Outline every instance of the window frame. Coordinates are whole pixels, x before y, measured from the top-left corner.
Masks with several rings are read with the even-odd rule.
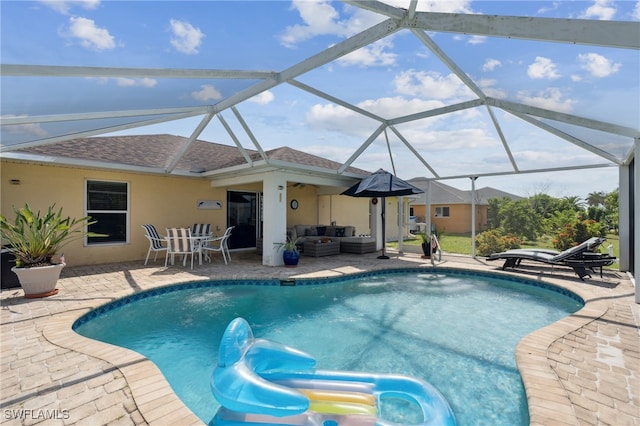
[[[96,179],[86,178],[84,182],[84,212],[85,216],[92,216],[92,214],[120,214],[124,213],[125,217],[125,240],[123,241],[90,242],[85,233],[83,240],[84,247],[92,247],[112,245],[126,245],[130,243],[130,232],[131,228],[130,219],[131,217],[130,212],[131,208],[130,195],[131,195],[130,182],[124,181],[105,179]],[[126,210],[105,210],[89,209],[89,184],[92,182],[99,182],[119,184],[124,184],[126,187]],[[88,231],[88,225],[85,229],[85,232]]]
[[[449,218],[450,216],[450,207],[448,206],[436,206],[438,207],[434,207],[434,217],[441,218]],[[446,210],[447,214],[445,216],[444,212],[446,208]],[[441,214],[437,214],[439,209]]]

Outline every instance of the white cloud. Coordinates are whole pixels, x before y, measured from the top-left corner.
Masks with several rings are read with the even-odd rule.
[[[200,46],[205,35],[199,29],[194,27],[188,22],[172,19],[170,21],[171,31],[173,35],[170,42],[176,49],[178,51],[185,54],[197,54]]]
[[[201,101],[217,100],[222,98],[221,93],[212,85],[202,85],[201,90],[196,92],[192,92],[191,95],[193,99]]]
[[[444,76],[436,72],[408,70],[397,75],[393,82],[396,92],[400,94],[420,97],[426,99],[442,99],[455,100],[468,98],[473,95],[469,88],[465,85],[453,74]]]
[[[455,13],[474,13],[470,7],[472,2],[469,0],[449,0],[445,1],[439,0],[422,0],[417,3],[416,11],[432,12]],[[395,7],[404,8],[408,7],[408,0],[386,0],[385,2]]]
[[[306,121],[315,128],[343,133],[364,138],[368,137],[379,124],[379,123],[344,107],[332,104],[317,104],[310,108],[306,115]],[[428,101],[417,99],[407,99],[400,97],[386,97],[362,102],[356,105],[383,118],[395,118],[445,106],[441,101]],[[424,129],[425,123],[417,124]]]
[[[563,96],[561,92],[558,88],[549,88],[536,94],[530,94],[525,91],[518,92],[517,97],[524,103],[529,105],[561,112],[570,112],[575,101],[568,99],[563,99]]]
[[[555,2],[551,2],[553,3],[549,6],[545,6],[538,9],[537,13],[541,15],[551,11],[557,10],[559,7],[561,3],[562,2],[557,1]]]
[[[490,58],[485,61],[485,62],[482,67],[483,72],[484,71],[492,71],[496,69],[497,67],[501,67],[502,65],[501,61],[500,61],[496,59]]]
[[[2,132],[6,132],[10,134],[25,134],[25,133],[37,138],[43,138],[49,136],[49,134],[46,130],[41,127],[39,123],[29,123],[27,124],[3,125],[2,128]],[[1,119],[17,118],[21,118],[28,117],[25,115],[2,115]]]
[[[299,13],[303,23],[287,27],[283,33],[279,36],[281,44],[290,48],[295,47],[297,43],[319,35],[326,35],[330,34],[344,37],[359,30],[354,28],[348,21],[340,21],[338,12],[329,2],[324,0],[319,1],[297,0],[292,1],[292,8],[296,9]]]
[[[248,99],[249,102],[258,103],[256,104],[265,105],[271,103],[275,98],[274,94],[270,91],[266,91],[261,93],[252,97],[252,98]]]
[[[85,77],[86,79],[94,81],[101,85],[106,85],[114,81],[116,85],[120,87],[138,87],[151,88],[157,85],[157,80],[150,78],[130,78],[116,77],[112,78],[106,77]]]
[[[469,37],[467,43],[472,45],[481,44],[485,43],[486,42],[488,38],[485,36],[479,36],[476,35]]]
[[[287,27],[279,37],[281,44],[291,49],[301,42],[320,35],[332,35],[340,37],[347,37],[357,33],[385,19],[382,15],[355,7],[347,5],[344,8],[346,17],[342,19],[339,13],[328,0],[292,0],[292,8],[299,12],[302,23]],[[471,12],[470,6],[471,0],[450,0],[446,1],[436,0],[422,1],[418,2],[417,11],[423,11],[459,13],[467,13]],[[408,2],[404,0],[392,0],[385,2],[396,7],[407,8]]]
[[[115,78],[116,82],[118,86],[125,87],[143,87],[150,88],[156,86],[157,80],[150,78],[141,78],[137,79],[127,78]]]
[[[639,0],[636,4],[632,13],[632,18],[638,20],[640,20],[640,2]]]
[[[69,33],[70,37],[79,39],[82,46],[86,48],[99,51],[113,49],[115,46],[115,41],[113,36],[109,34],[109,31],[103,28],[99,28],[93,20],[81,17],[70,17],[69,20],[70,24],[69,29]]]
[[[616,13],[616,9],[613,5],[613,0],[595,0],[593,5],[587,8],[583,14],[582,14],[581,18],[595,18],[601,20],[612,20]]]
[[[60,0],[40,0],[40,4],[41,3],[61,14],[67,15],[70,13],[70,9],[75,6],[88,10],[93,10],[97,9],[100,4],[100,0],[66,0],[68,1]]]
[[[444,103],[438,100],[424,100],[416,98],[408,99],[398,96],[394,97],[385,97],[373,100],[367,100],[358,104],[359,107],[370,111],[379,116],[386,118],[393,118],[400,117],[433,109],[443,107]]]
[[[529,77],[533,79],[547,79],[551,80],[559,78],[560,76],[556,71],[556,66],[551,60],[551,59],[538,56],[535,60],[536,61],[529,66],[527,72]]]
[[[394,47],[391,39],[384,39],[357,50],[337,60],[336,62],[342,65],[354,65],[370,67],[371,66],[393,66],[396,62],[397,55],[384,50]]]
[[[332,104],[316,104],[309,109],[306,115],[306,120],[309,125],[314,128],[343,133],[360,137],[366,137],[378,126],[372,120],[346,108]]]
[[[497,80],[493,79],[480,79],[476,81],[477,84],[485,94],[485,95],[496,98],[507,98],[507,94],[504,90],[493,87],[497,84]]]
[[[339,162],[343,162],[353,154],[354,148],[344,144],[338,146],[327,144],[321,145],[304,145],[304,151],[309,154],[315,155],[335,161]]]
[[[401,131],[402,133],[411,143],[417,150],[426,150],[435,152],[439,152],[459,150],[465,150],[494,147],[498,146],[500,143],[495,136],[488,134],[482,127],[461,127],[450,130],[443,130],[427,129],[424,127]]]
[[[592,76],[601,78],[609,76],[618,72],[621,66],[619,63],[613,63],[603,56],[595,53],[579,54],[578,59],[582,64],[582,68],[588,71]]]

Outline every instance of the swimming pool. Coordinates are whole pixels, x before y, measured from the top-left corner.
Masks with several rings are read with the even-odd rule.
[[[177,395],[207,424],[219,408],[209,389],[209,379],[216,362],[218,344],[228,322],[239,315],[249,320],[255,335],[291,345],[317,357],[319,368],[407,374],[430,382],[447,398],[460,425],[505,425],[528,424],[528,413],[524,391],[514,360],[514,347],[523,336],[580,309],[584,303],[571,293],[537,282],[439,268],[436,272],[413,269],[362,274],[347,278],[297,281],[296,286],[281,286],[278,280],[200,282],[149,291],[101,307],[78,320],[73,328],[82,335],[133,349],[150,359],[160,368]]]

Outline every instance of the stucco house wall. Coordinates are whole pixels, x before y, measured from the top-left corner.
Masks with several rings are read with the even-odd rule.
[[[46,211],[49,205],[55,204],[57,209],[62,207],[64,215],[79,218],[85,216],[85,183],[88,179],[129,183],[129,234],[127,243],[112,243],[85,245],[83,240],[74,241],[62,248],[66,263],[71,266],[141,260],[145,258],[149,245],[141,225],[149,223],[155,225],[160,233],[165,233],[166,227],[190,227],[194,223],[210,223],[215,234],[220,236],[227,226],[226,198],[228,190],[254,192],[262,192],[262,182],[257,182],[215,188],[207,178],[192,178],[138,173],[116,172],[107,170],[45,165],[7,160],[3,159],[0,168],[1,185],[0,212],[13,221],[13,206],[21,206],[27,203],[35,210]],[[357,233],[370,233],[368,200],[338,195],[318,195],[315,185],[307,185],[303,187],[289,186],[286,191],[287,215],[287,226],[335,222],[339,225],[354,225]],[[197,209],[198,200],[216,200],[222,202],[222,209]],[[298,201],[298,209],[293,209],[290,203],[294,199]]]
[[[316,188],[312,185],[308,185],[303,188],[288,188],[287,193],[288,204],[287,215],[287,227],[292,227],[297,224],[307,224],[312,225],[317,224],[330,225],[333,221],[337,225],[356,226],[356,234],[370,234],[369,205],[370,198],[357,198],[339,195],[317,194]],[[298,209],[292,209],[290,202],[295,199],[298,203]]]
[[[21,206],[27,203],[35,210],[46,211],[49,205],[55,203],[57,209],[62,207],[65,215],[78,218],[85,216],[85,180],[105,180],[129,183],[129,235],[127,244],[115,243],[85,246],[82,241],[74,241],[62,248],[67,265],[99,264],[144,259],[149,246],[141,225],[151,223],[162,233],[166,227],[189,227],[194,223],[211,223],[214,228],[219,227],[224,230],[226,223],[226,209],[204,210],[197,209],[197,201],[202,199],[226,201],[226,190],[212,188],[208,179],[199,179],[175,177],[33,164],[3,160],[0,173],[1,179],[1,213],[13,221],[13,206]],[[17,180],[20,184],[11,184],[11,180]]]
[[[443,232],[459,234],[471,233],[471,204],[431,204],[431,223],[435,224],[439,232]],[[487,229],[487,217],[488,205],[476,205],[476,232],[480,232]],[[425,210],[426,208],[424,204],[414,204],[410,207],[413,209],[413,215],[417,217],[417,222],[425,222]],[[450,213],[450,217],[435,217],[436,207],[449,207]]]
[[[438,232],[443,232],[447,233],[460,234],[471,233],[472,229],[471,220],[472,206],[469,204],[433,204],[431,207],[431,223],[435,225]],[[476,232],[486,230],[487,205],[474,206],[476,207]],[[449,217],[435,216],[436,207],[449,207]]]
[[[329,225],[334,221],[336,225],[351,226],[355,226],[356,235],[363,234],[370,234],[369,202],[370,198],[360,198],[341,195],[321,195],[319,198],[319,223]]]

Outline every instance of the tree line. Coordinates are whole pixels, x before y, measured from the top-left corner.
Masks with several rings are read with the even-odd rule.
[[[618,233],[619,212],[618,208],[619,190],[617,189],[609,193],[603,191],[590,193],[584,200],[576,196],[557,198],[541,193],[522,199],[514,200],[507,197],[489,199],[487,216],[488,230],[477,235],[476,240],[476,247],[481,256],[510,249],[519,248],[524,241],[534,242],[544,236],[552,237],[554,247],[559,250],[565,250],[582,242],[591,237],[604,237],[607,232]]]

